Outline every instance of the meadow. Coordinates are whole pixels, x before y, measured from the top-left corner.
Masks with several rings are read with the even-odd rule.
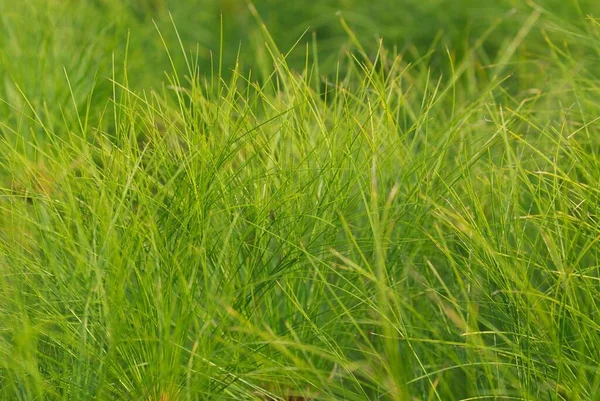
[[[600,401],[600,18],[600,3],[592,0],[325,0],[310,1],[255,0],[0,0],[0,401],[198,401],[202,400],[319,401],[323,400],[456,401],[463,400]]]

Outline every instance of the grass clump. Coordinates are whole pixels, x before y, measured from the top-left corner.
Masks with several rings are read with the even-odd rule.
[[[145,69],[132,48],[139,38],[133,32],[123,51],[109,58],[108,78],[80,70],[76,78],[66,67],[53,92],[33,93],[10,81],[11,97],[4,98],[0,150],[0,398],[10,400],[397,400],[597,400],[600,393],[599,192],[597,72],[589,49],[597,50],[597,21],[558,16],[560,9],[550,3],[531,6],[507,31],[494,24],[473,40],[459,44],[453,34],[427,48],[368,44],[344,17],[339,20],[347,48],[333,64],[320,63],[319,41],[297,43],[289,53],[278,48],[279,38],[260,23],[260,11],[250,5],[248,13],[258,19],[254,58],[239,57],[230,66],[223,48],[206,68],[199,51],[187,51],[185,31],[162,27],[154,37],[172,70],[149,86],[137,86],[136,73]],[[108,54],[96,48],[89,50],[91,59]],[[161,16],[162,1],[147,3]],[[106,9],[117,5],[108,1],[97,3]],[[146,3],[130,3],[137,13]],[[95,12],[81,4],[83,14]],[[303,64],[293,55],[304,54]]]

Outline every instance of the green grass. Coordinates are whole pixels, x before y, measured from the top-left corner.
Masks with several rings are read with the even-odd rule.
[[[235,400],[385,400],[398,401],[495,400],[600,401],[600,72],[598,60],[600,52],[600,6],[594,1],[543,1],[527,4],[509,1],[408,1],[401,7],[390,1],[259,2],[255,7],[240,1],[82,1],[0,1],[0,370],[0,400],[129,400],[150,401]]]

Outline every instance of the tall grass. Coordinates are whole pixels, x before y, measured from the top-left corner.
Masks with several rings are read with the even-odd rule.
[[[0,400],[394,400],[600,400],[600,322],[598,114],[597,21],[583,18],[586,4],[570,3],[572,14],[549,2],[531,6],[504,29],[505,15],[472,38],[455,23],[456,36],[406,48],[363,40],[359,25],[343,12],[334,28],[345,34],[344,51],[326,64],[316,36],[282,48],[283,33],[265,28],[260,7],[243,8],[254,19],[252,57],[241,51],[236,61],[222,31],[214,33],[221,44],[205,62],[200,49],[188,46],[186,31],[158,21],[151,40],[144,35],[155,27],[140,17],[144,30],[90,45],[95,33],[82,25],[84,45],[72,45],[89,56],[61,53],[60,41],[80,39],[47,22],[46,41],[55,52],[44,52],[40,63],[26,69],[0,58],[5,77],[0,150]],[[161,78],[136,46],[141,40],[160,48],[169,72]],[[94,28],[102,24],[91,7],[118,7],[115,1],[81,3],[73,14]],[[122,4],[140,12],[146,7],[163,16],[169,4],[157,1]],[[53,16],[60,3],[48,2],[48,10],[31,6],[36,15]],[[24,47],[21,54],[35,54],[33,47]],[[53,70],[65,56],[64,70]],[[448,16],[464,16],[458,8]],[[35,73],[53,71],[49,78]]]

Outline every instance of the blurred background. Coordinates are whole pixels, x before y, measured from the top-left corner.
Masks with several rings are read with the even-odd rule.
[[[72,100],[64,78],[67,73],[76,103],[85,104],[91,86],[95,85],[95,96],[110,96],[112,70],[122,71],[127,52],[128,85],[133,88],[159,87],[165,80],[164,71],[172,72],[167,51],[159,36],[159,31],[172,54],[175,67],[184,74],[184,60],[171,19],[175,23],[185,49],[192,54],[207,77],[215,70],[220,54],[223,60],[223,75],[227,76],[239,56],[242,71],[260,70],[265,38],[247,0],[24,0],[0,0],[0,87],[1,111],[7,112],[7,104],[23,106],[23,94],[33,103],[41,106],[44,99],[48,109],[66,105]],[[454,59],[460,59],[462,53],[470,51],[479,40],[485,39],[477,50],[483,62],[493,63],[497,54],[507,48],[534,15],[535,28],[528,31],[528,42],[517,51],[543,54],[547,45],[544,36],[556,31],[571,32],[574,44],[597,36],[596,24],[585,23],[600,10],[600,2],[593,0],[539,0],[535,3],[519,0],[322,0],[311,1],[258,0],[253,3],[283,54],[294,48],[287,59],[291,65],[301,69],[305,64],[308,43],[311,55],[317,54],[321,75],[332,74],[340,55],[352,47],[350,38],[342,23],[342,17],[368,52],[375,54],[378,41],[382,37],[387,48],[403,53],[408,60],[419,58],[432,48],[443,49],[436,57],[445,57],[445,48],[450,48]],[[436,69],[436,59],[432,58],[430,66]],[[560,16],[560,23],[554,23],[553,16]],[[316,41],[318,52],[312,52]],[[539,22],[536,13],[543,15]],[[91,78],[97,76],[96,84]]]

